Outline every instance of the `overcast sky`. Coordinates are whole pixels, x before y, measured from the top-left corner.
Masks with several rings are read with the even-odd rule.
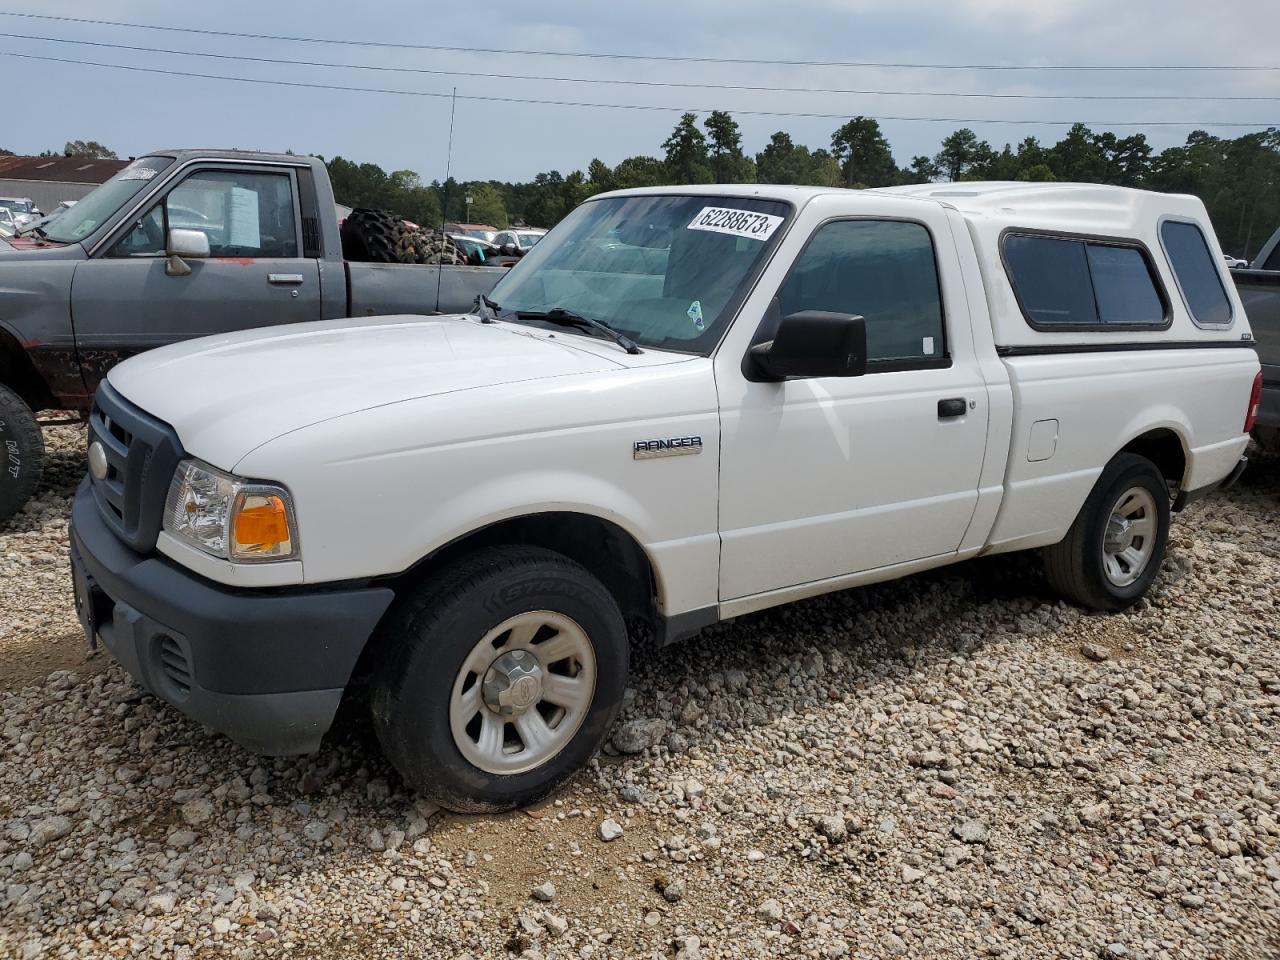
[[[1226,4],[1189,0],[825,0],[787,4],[772,0],[646,0],[640,3],[559,0],[432,3],[403,0],[220,0],[215,4],[179,4],[154,0],[49,0],[0,2],[0,11],[41,13],[229,31],[456,46],[701,57],[936,63],[1230,64],[1280,67],[1280,3]],[[0,16],[0,32],[270,58],[458,71],[459,77],[237,62],[0,37],[1,51],[223,75],[447,93],[456,85],[459,94],[730,110],[740,119],[747,151],[754,154],[779,128],[812,147],[827,146],[837,119],[746,115],[745,110],[960,119],[940,123],[881,119],[898,163],[936,152],[940,138],[966,124],[998,147],[1030,135],[1052,143],[1067,129],[1062,125],[993,123],[999,119],[1108,121],[1178,121],[1178,126],[1144,128],[1156,149],[1182,142],[1196,125],[1222,120],[1280,126],[1280,100],[1198,102],[1180,98],[1213,95],[1280,97],[1280,72],[1010,72],[702,64],[401,50],[217,37]],[[317,153],[418,171],[427,180],[444,177],[450,103],[445,99],[255,85],[0,57],[5,73],[0,145],[21,154],[60,147],[68,139],[97,139],[127,157],[165,146],[222,146]],[[647,111],[458,100],[452,169],[458,179],[528,179],[539,171],[584,169],[593,156],[612,164],[637,153],[657,155],[680,110]],[[781,92],[782,86],[929,92],[1176,96],[1174,100],[986,100],[954,97]],[[477,72],[584,78],[765,86],[769,92],[479,78]],[[1208,128],[1221,136],[1238,136],[1246,129]],[[1120,135],[1142,128],[1113,126]]]

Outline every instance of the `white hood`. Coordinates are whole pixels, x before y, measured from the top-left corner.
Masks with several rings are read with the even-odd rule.
[[[473,317],[396,316],[296,324],[199,339],[158,349],[129,360],[111,370],[108,380],[126,399],[174,427],[188,452],[228,471],[248,452],[278,436],[335,417],[391,403],[488,386],[618,369],[630,358],[619,349],[617,361],[601,354],[613,346],[600,342],[601,353],[573,346],[574,337],[549,337],[501,324],[482,325]]]

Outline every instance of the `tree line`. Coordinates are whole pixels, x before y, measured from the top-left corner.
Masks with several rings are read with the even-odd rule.
[[[1205,203],[1225,252],[1251,258],[1280,223],[1280,130],[1274,128],[1229,139],[1194,130],[1182,145],[1155,152],[1142,132],[1122,137],[1077,123],[1055,144],[1043,144],[1034,136],[998,149],[965,127],[944,138],[934,156],[915,156],[899,167],[876,119],[856,116],[834,130],[828,143],[813,149],[780,130],[753,156],[744,151],[739,125],[727,111],[713,111],[700,122],[694,113],[684,113],[656,154],[628,157],[613,167],[595,158],[582,171],[546,171],[525,182],[436,180],[426,184],[413,170],[386,171],[374,163],[356,163],[338,156],[326,162],[338,201],[349,205],[385,208],[422,225],[469,221],[504,227],[514,223],[551,227],[584,199],[602,191],[652,185],[751,182],[864,188],[939,181],[994,180],[1092,182],[1198,195]],[[67,141],[62,151],[46,151],[40,155],[115,158],[115,153],[97,141]]]
[[[346,204],[385,207],[421,224],[468,220],[503,227],[515,223],[550,227],[590,195],[609,190],[653,185],[751,182],[863,188],[942,181],[993,180],[1092,182],[1198,195],[1205,202],[1224,250],[1238,256],[1252,256],[1280,223],[1280,131],[1274,128],[1226,140],[1200,130],[1190,134],[1183,145],[1155,152],[1143,132],[1122,137],[1077,123],[1055,144],[1042,144],[1035,136],[997,148],[965,127],[944,138],[934,156],[916,156],[900,167],[875,118],[856,116],[834,130],[828,143],[813,149],[778,130],[754,156],[745,152],[738,124],[727,111],[713,111],[701,123],[693,112],[682,115],[658,154],[627,157],[614,167],[594,158],[583,171],[546,171],[525,182],[481,181],[424,183],[410,170],[387,173],[375,164],[356,164],[337,156],[327,164],[338,198]]]

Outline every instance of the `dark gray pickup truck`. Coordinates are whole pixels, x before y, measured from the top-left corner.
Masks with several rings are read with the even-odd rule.
[[[504,274],[499,267],[354,262],[346,258],[332,190],[323,162],[309,157],[220,150],[164,150],[138,159],[38,231],[0,241],[0,523],[17,511],[36,488],[44,456],[36,412],[47,408],[86,412],[98,383],[111,366],[134,353],[181,340],[268,325],[356,316],[464,312]]]
[[[1280,229],[1277,229],[1252,263],[1246,268],[1233,268],[1231,272],[1255,337],[1262,369],[1262,390],[1254,436],[1265,448],[1280,451]]]

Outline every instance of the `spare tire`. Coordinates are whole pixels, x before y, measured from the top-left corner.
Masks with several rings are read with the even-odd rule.
[[[346,218],[341,231],[342,250],[344,258],[350,261],[372,263],[402,263],[397,254],[397,245],[404,228],[402,220],[387,211],[359,208],[353,210]]]

